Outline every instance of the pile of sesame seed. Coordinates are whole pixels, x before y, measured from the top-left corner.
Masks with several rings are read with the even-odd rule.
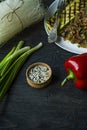
[[[48,80],[50,76],[49,71],[50,73],[49,69],[45,66],[40,65],[33,67],[30,71],[29,73],[29,77],[33,82],[38,83],[43,83]]]

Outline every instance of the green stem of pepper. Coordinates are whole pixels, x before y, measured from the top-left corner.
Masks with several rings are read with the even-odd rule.
[[[61,86],[64,86],[67,81],[69,80],[73,80],[75,82],[77,80],[75,75],[73,71],[70,69],[68,70],[69,74],[68,73],[67,77],[64,77],[66,78],[62,81]]]

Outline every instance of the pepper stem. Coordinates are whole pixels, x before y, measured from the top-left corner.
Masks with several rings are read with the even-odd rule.
[[[61,86],[64,86],[67,81],[72,79],[72,80],[76,81],[76,79],[75,75],[73,71],[69,69],[68,72],[69,70],[69,74],[66,78],[65,76],[65,79],[62,81]]]

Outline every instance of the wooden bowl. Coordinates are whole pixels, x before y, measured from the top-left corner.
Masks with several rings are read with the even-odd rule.
[[[51,81],[52,77],[52,71],[50,66],[45,63],[40,62],[36,62],[38,63],[35,63],[29,66],[26,71],[26,78],[27,82],[31,87],[36,88],[42,88],[48,86]],[[42,78],[41,76],[42,74]]]

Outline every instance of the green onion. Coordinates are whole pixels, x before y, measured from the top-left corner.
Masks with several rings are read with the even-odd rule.
[[[16,51],[23,47],[24,43],[24,41],[19,41],[19,42],[15,50]]]
[[[23,49],[24,48],[26,47],[24,47],[20,49],[20,46],[18,50],[17,47],[15,50],[17,50],[13,52],[13,54],[6,58],[8,59],[5,60],[5,64],[6,64],[6,60],[7,60],[11,63],[9,64],[8,64],[6,69],[5,70],[2,66],[2,71],[0,72],[3,72],[0,79],[0,100],[1,102],[3,98],[6,93],[10,87],[18,73],[21,68],[27,59],[29,55],[30,55],[34,52],[38,50],[38,49],[42,47],[42,43],[40,43],[34,47],[30,49],[30,47],[26,50],[25,48],[25,52]],[[20,51],[19,50],[22,50],[21,54],[18,56],[18,53],[16,53]],[[11,57],[13,58],[10,58]],[[13,60],[14,59],[16,60]]]
[[[2,63],[3,65],[4,63],[9,56],[15,51],[15,47],[13,47],[10,52],[6,55],[0,63],[0,67]]]
[[[0,76],[2,76],[8,68],[12,62],[16,59],[17,59],[18,56],[30,49],[30,47],[25,47],[21,49],[17,51],[16,51],[10,56],[9,56],[3,65],[2,67],[2,65],[0,66],[1,70]],[[3,70],[2,68],[3,66]]]

